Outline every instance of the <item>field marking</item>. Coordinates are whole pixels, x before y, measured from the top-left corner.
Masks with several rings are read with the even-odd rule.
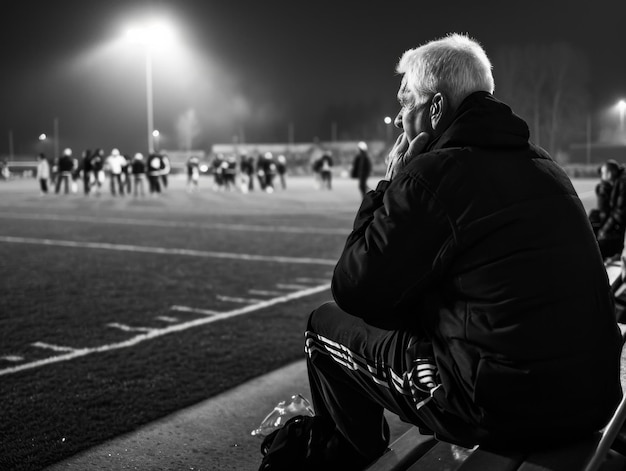
[[[179,321],[179,319],[175,317],[167,316],[158,316],[154,319],[169,323],[175,323]]]
[[[38,341],[31,344],[31,346],[39,348],[51,350],[59,352],[73,352],[79,350],[74,348],[65,346],[61,346]]]
[[[248,304],[261,302],[264,300],[259,299],[251,298],[231,297],[231,296],[216,295],[216,298],[220,301],[230,302],[241,303],[246,303]]]
[[[158,329],[154,329],[121,342],[99,346],[99,347],[76,349],[65,354],[51,357],[44,359],[7,368],[0,370],[0,376],[15,373],[29,369],[56,363],[66,361],[96,353],[106,352],[135,346],[145,341],[157,338],[172,333],[183,331],[188,329],[205,325],[220,320],[234,317],[249,313],[275,305],[315,294],[330,289],[330,283],[318,286],[261,302],[257,304],[248,306],[222,313],[218,316],[208,317],[197,319],[180,324],[172,325]]]
[[[19,237],[0,236],[0,242],[11,243],[56,246],[75,248],[85,248],[111,250],[130,252],[201,257],[231,259],[250,261],[256,261],[295,264],[336,265],[336,260],[301,257],[271,256],[222,252],[203,251],[190,249],[181,249],[106,243],[90,242],[82,242],[52,239],[46,239]]]
[[[71,216],[43,214],[24,214],[9,212],[0,212],[0,218],[34,220],[41,220],[111,224],[150,226],[158,227],[218,229],[223,230],[255,232],[268,232],[275,233],[279,232],[301,234],[344,235],[348,235],[351,229],[342,229],[311,227],[269,226],[238,224],[210,223],[197,223],[143,219],[132,219],[109,217]]]
[[[280,289],[290,290],[293,289],[303,289],[307,287],[306,285],[292,284],[276,284],[276,287]]]
[[[216,311],[190,307],[177,305],[170,306],[170,310],[181,312],[186,312],[205,315],[209,316],[213,316],[221,314],[220,312]]]
[[[115,322],[106,324],[107,326],[112,328],[116,328],[125,332],[150,332],[154,330],[156,330],[155,329],[147,327],[133,327],[128,325]]]
[[[248,289],[248,293],[254,295],[260,295],[271,296],[282,295],[283,293],[282,291],[262,290],[254,289],[250,289],[249,291]]]
[[[6,356],[1,356],[0,359],[1,360],[12,362],[16,362],[23,361],[24,358],[22,356],[16,355],[4,355]]]
[[[297,283],[321,283],[326,282],[329,280],[326,278],[313,278],[303,277],[299,277],[294,279]]]

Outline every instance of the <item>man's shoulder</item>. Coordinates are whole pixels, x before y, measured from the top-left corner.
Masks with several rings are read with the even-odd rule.
[[[452,177],[456,168],[458,168],[463,157],[472,152],[471,148],[461,147],[448,148],[432,150],[418,155],[410,160],[405,169],[406,173],[412,177],[427,178],[441,178],[442,174],[447,177]]]

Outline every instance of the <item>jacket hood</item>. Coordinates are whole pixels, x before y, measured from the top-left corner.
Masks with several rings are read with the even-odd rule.
[[[525,121],[511,111],[510,107],[494,98],[490,93],[481,91],[471,94],[460,104],[451,123],[445,131],[429,145],[428,151],[450,147],[458,147],[473,146],[485,148],[524,148],[528,146],[529,136],[529,130]]]

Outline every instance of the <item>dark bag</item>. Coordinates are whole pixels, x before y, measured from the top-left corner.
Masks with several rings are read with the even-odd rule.
[[[263,458],[259,471],[276,471],[280,470],[290,471],[301,470],[305,471],[321,469],[330,457],[335,447],[334,428],[317,416],[295,416],[288,420],[284,426],[268,435],[263,441],[261,447]]]

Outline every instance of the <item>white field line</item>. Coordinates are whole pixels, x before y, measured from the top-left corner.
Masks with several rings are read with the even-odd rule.
[[[346,235],[350,233],[350,229],[342,229],[311,227],[269,226],[238,224],[206,223],[197,223],[143,219],[132,219],[108,217],[72,216],[41,214],[23,214],[11,212],[0,212],[0,218],[13,219],[42,220],[77,222],[85,222],[107,224],[150,226],[157,227],[218,229],[223,230],[254,232],[265,232],[278,233],[276,232],[303,234]]]
[[[179,321],[179,319],[175,317],[167,316],[158,316],[154,318],[156,319],[164,322],[171,323],[175,323]]]
[[[51,350],[59,352],[73,352],[78,350],[76,349],[71,347],[63,346],[56,345],[43,342],[37,342],[30,344],[33,346],[39,348]]]
[[[248,306],[222,313],[218,316],[208,317],[202,318],[179,324],[173,325],[143,333],[124,341],[92,348],[76,349],[68,353],[3,369],[0,369],[0,376],[11,374],[17,372],[42,366],[66,361],[96,353],[111,351],[135,346],[145,341],[157,338],[172,333],[178,332],[205,325],[220,320],[246,314],[275,305],[315,294],[326,290],[330,288],[330,283],[318,286],[261,302],[257,304]]]
[[[212,316],[221,314],[220,312],[211,310],[202,309],[183,306],[177,305],[170,306],[170,310],[181,312],[187,312],[197,314],[204,314],[202,315]]]
[[[283,294],[283,291],[259,290],[255,289],[251,289],[247,291],[250,294],[255,295],[270,296],[274,296]]]
[[[321,283],[326,282],[329,280],[326,278],[313,278],[303,277],[299,277],[294,279],[297,283]]]
[[[307,287],[306,285],[292,284],[276,284],[275,286],[280,289],[290,290],[295,289],[303,289]]]
[[[28,238],[22,237],[0,236],[0,242],[10,243],[57,246],[76,248],[85,248],[111,250],[130,252],[188,256],[243,260],[248,261],[257,261],[281,263],[327,265],[335,265],[337,260],[299,257],[271,256],[205,251],[186,249],[167,248],[105,243],[89,242],[81,242],[51,239]]]
[[[216,298],[220,301],[239,303],[245,303],[250,304],[262,302],[264,300],[252,298],[233,297],[229,296],[217,295]]]
[[[12,362],[18,362],[23,360],[24,359],[22,356],[16,355],[7,355],[0,357],[0,361],[1,360]]]
[[[111,323],[107,324],[108,327],[115,328],[127,332],[150,332],[154,330],[153,328],[145,327],[134,327],[119,323],[113,322],[115,323]]]

